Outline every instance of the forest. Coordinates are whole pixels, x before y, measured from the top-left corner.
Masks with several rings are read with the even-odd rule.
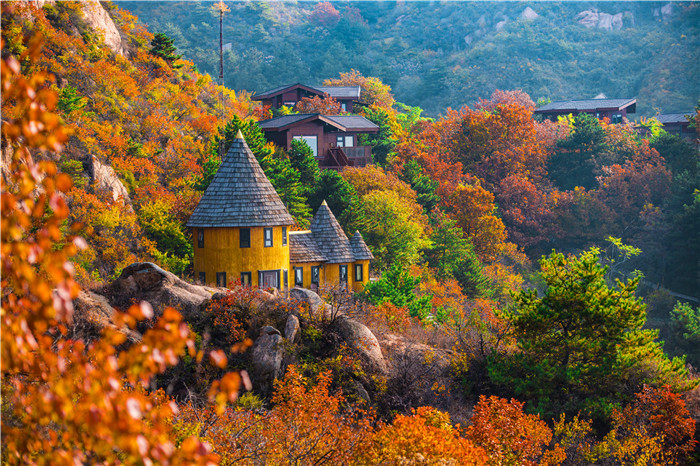
[[[399,102],[423,108],[427,117],[441,116],[448,107],[472,106],[498,89],[522,89],[536,102],[592,98],[602,92],[610,98],[638,98],[638,116],[650,117],[658,113],[691,112],[700,94],[697,72],[700,14],[697,2],[461,2],[445,1],[415,2],[233,2],[224,20],[225,86],[257,93],[297,82],[320,86],[323,80],[355,68],[366,76],[376,76],[389,86]],[[202,71],[218,77],[218,18],[205,2],[129,2],[115,3],[131,11],[154,32],[162,32],[173,38],[178,49]]]
[[[653,117],[639,121],[646,131],[581,114],[552,121],[536,119],[534,98],[558,98],[541,82],[514,90],[489,77],[491,64],[465,72],[449,63],[490,49],[514,57],[506,66],[518,69],[522,57],[507,47],[531,47],[503,36],[532,26],[513,20],[495,34],[481,34],[473,47],[446,47],[453,30],[438,27],[425,43],[450,55],[446,58],[391,37],[388,24],[418,27],[414,18],[481,13],[482,4],[443,4],[430,11],[421,3],[273,4],[231,3],[231,19],[246,9],[253,40],[230,39],[251,74],[229,73],[224,87],[210,77],[215,60],[198,56],[200,15],[213,24],[209,3],[167,4],[179,20],[155,31],[134,15],[158,15],[140,3],[94,3],[118,34],[110,46],[83,2],[2,3],[2,462],[9,464],[553,464],[697,464],[700,411],[700,235],[700,110],[696,78],[684,78],[697,47],[659,54],[669,81],[633,84],[647,90],[648,104],[689,102],[696,140],[669,135]],[[193,239],[185,224],[221,163],[221,156],[239,130],[301,231],[324,199],[348,235],[359,229],[374,256],[372,281],[356,296],[336,287],[318,291],[330,311],[318,313],[313,304],[231,283],[227,289],[212,290],[205,306],[195,312],[142,301],[120,288],[136,263],[151,262],[186,290],[204,290],[192,277]],[[373,165],[340,171],[320,170],[308,145],[296,142],[288,152],[267,142],[258,123],[273,114],[251,99],[254,86],[309,80],[326,85],[361,85],[364,105],[359,112],[381,128],[362,142],[372,147]],[[326,59],[304,71],[267,59],[263,47],[279,47],[320,32],[406,61],[414,53],[417,74],[328,68]],[[622,48],[644,37],[658,47],[665,43],[664,29],[640,12],[660,5],[629,6],[638,27],[616,30]],[[275,339],[277,331],[282,369],[266,386],[256,381],[255,349],[263,338]],[[346,315],[372,334],[385,358],[374,362],[342,333]],[[444,79],[456,79],[470,88],[409,89],[406,77],[422,83],[421,70],[437,70],[435,62],[446,64]],[[684,2],[670,19],[691,43],[697,36],[697,5]],[[533,32],[532,40],[555,42],[575,55],[596,47],[597,31],[581,30],[576,47]],[[329,99],[305,101],[303,111],[341,112]],[[617,82],[585,91],[624,92],[629,78],[614,72]],[[536,5],[546,17],[584,4]],[[525,7],[511,2],[498,7],[510,18]],[[261,80],[269,65],[284,70],[274,81]],[[378,67],[387,66],[371,54],[354,51]],[[294,337],[284,328],[291,319],[299,324]],[[569,36],[573,25],[550,32]],[[180,24],[192,22],[190,40]],[[478,86],[474,75],[494,89]]]

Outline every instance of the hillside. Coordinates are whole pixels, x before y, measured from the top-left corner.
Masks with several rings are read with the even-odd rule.
[[[691,297],[700,289],[700,159],[697,144],[666,133],[654,119],[642,136],[629,124],[614,124],[585,114],[553,121],[535,119],[533,98],[521,91],[496,90],[473,105],[445,111],[438,119],[421,117],[421,109],[394,100],[392,88],[377,77],[358,73],[340,73],[337,84],[362,85],[367,105],[361,114],[377,124],[378,132],[359,136],[358,143],[372,147],[373,165],[321,171],[311,148],[296,140],[288,149],[269,144],[259,123],[266,115],[249,93],[215,85],[170,39],[142,25],[136,15],[107,2],[2,2],[2,464],[645,464],[662,466],[697,462],[700,417],[700,309]],[[333,221],[333,238],[359,231],[374,258],[368,283],[324,274],[331,285],[317,291],[267,281],[265,290],[244,285],[235,279],[214,288],[210,271],[196,283],[192,262],[205,249],[185,226],[203,195],[231,202],[217,184],[260,182],[278,210],[293,221],[279,226],[280,237],[290,230],[313,230],[312,213]],[[218,226],[215,220],[196,226],[234,235],[200,239],[216,255],[222,242],[254,251],[259,260],[293,242],[241,234],[246,226]],[[368,26],[424,4],[365,4]],[[279,20],[282,12],[301,11],[314,5],[233,4]],[[245,154],[247,165],[256,169],[220,169],[223,155]],[[305,25],[306,17],[285,12],[287,23]],[[334,18],[333,9],[313,16],[315,22]],[[191,3],[193,15],[210,5]]]
[[[690,111],[700,96],[697,64],[700,60],[700,8],[696,2],[575,2],[555,3],[499,2],[344,2],[340,3],[292,2],[232,2],[224,21],[226,86],[230,88],[258,93],[281,85],[300,82],[318,86],[324,80],[355,69],[367,76],[376,76],[391,87],[398,101],[423,108],[428,116],[443,114],[448,107],[457,108],[490,96],[495,89],[521,89],[533,98],[555,100],[584,99],[603,93],[610,97],[638,97],[638,117],[662,113]],[[176,46],[203,71],[218,77],[218,21],[205,2],[116,2],[134,13],[154,32],[162,32],[175,39]]]

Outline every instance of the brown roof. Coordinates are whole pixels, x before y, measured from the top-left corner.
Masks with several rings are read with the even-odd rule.
[[[286,115],[266,120],[260,121],[258,124],[263,131],[282,131],[301,123],[305,123],[318,120],[323,122],[345,132],[368,132],[375,133],[379,131],[379,127],[374,123],[363,116],[353,115],[332,116],[315,113],[313,114],[300,114]]]
[[[307,230],[308,231],[294,231],[289,233],[290,247],[290,263],[316,262],[326,262],[326,257],[322,254],[314,240],[311,231]]]
[[[266,176],[239,131],[216,174],[187,223],[187,227],[243,227],[293,225],[294,221]]]
[[[252,97],[252,100],[262,100],[270,98],[283,93],[290,90],[300,88],[305,90],[311,93],[319,95],[323,95],[324,91],[322,91],[316,88],[299,83],[295,83],[297,84],[285,85],[269,90],[265,91]]]
[[[562,112],[585,111],[608,110],[621,110],[628,107],[628,113],[634,113],[636,109],[636,98],[626,99],[596,99],[575,100],[551,102],[538,108],[534,113]]]
[[[373,260],[374,256],[364,241],[362,236],[359,231],[356,231],[354,235],[350,241],[354,256],[356,260]]]
[[[327,263],[345,263],[354,262],[355,258],[349,241],[330,209],[324,200],[312,220],[310,228],[312,232],[312,236],[320,251],[327,259]]]

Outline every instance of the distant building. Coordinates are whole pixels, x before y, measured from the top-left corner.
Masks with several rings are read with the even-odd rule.
[[[294,138],[304,140],[311,148],[320,168],[339,170],[347,166],[361,167],[370,164],[372,160],[370,146],[359,146],[358,136],[362,134],[371,134],[379,132],[379,127],[364,117],[356,115],[340,115],[334,116],[315,114],[292,114],[266,120],[260,121],[259,126],[265,133],[267,140],[289,151]]]
[[[272,108],[279,108],[282,106],[294,107],[301,99],[306,98],[320,97],[324,98],[328,96],[333,98],[340,103],[343,112],[353,113],[355,103],[360,102],[361,86],[325,86],[313,87],[298,83],[294,84],[278,87],[253,96],[253,100],[261,101],[264,106],[268,106]]]
[[[618,99],[594,98],[594,99],[561,101],[549,103],[535,110],[535,114],[554,121],[560,116],[565,116],[569,114],[576,115],[583,113],[593,114],[598,119],[608,118],[612,124],[621,123],[628,114],[636,113],[636,99]]]
[[[685,113],[673,113],[656,115],[655,118],[663,125],[663,129],[667,132],[674,135],[691,139],[697,138],[697,134],[695,128],[691,128],[688,116],[692,117],[695,113],[693,110]]]
[[[186,225],[193,229],[195,277],[202,283],[224,286],[237,278],[245,285],[285,290],[290,286],[290,270],[292,284],[308,288],[339,284],[360,292],[369,279],[369,262],[373,257],[359,233],[349,240],[324,201],[314,217],[309,232],[290,232],[294,221],[261,168],[239,131],[220,167]]]

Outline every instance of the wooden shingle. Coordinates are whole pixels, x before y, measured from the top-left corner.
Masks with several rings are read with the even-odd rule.
[[[310,228],[313,238],[320,251],[327,259],[327,263],[349,263],[354,262],[355,258],[351,247],[350,242],[324,200],[312,220]]]
[[[190,227],[235,227],[280,226],[292,225],[294,221],[266,176],[239,131],[220,167],[186,225]]]
[[[290,262],[293,263],[316,262],[326,262],[326,257],[319,249],[313,238],[311,231],[307,230],[308,231],[294,231],[289,233],[290,247]]]
[[[359,231],[356,231],[354,235],[350,241],[352,250],[356,261],[359,260],[374,260],[373,254],[364,241],[362,236]]]

